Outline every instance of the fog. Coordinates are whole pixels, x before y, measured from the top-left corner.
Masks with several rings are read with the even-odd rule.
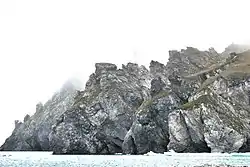
[[[28,0],[0,0],[0,101],[0,145],[10,135],[14,127],[14,119],[23,120],[24,115],[34,113],[36,103],[48,100],[57,89],[70,77],[76,77],[85,82],[94,69],[94,62],[111,62],[119,65],[132,62],[148,66],[151,59],[166,63],[168,59],[168,50],[174,49],[179,50],[188,46],[196,47],[203,50],[213,47],[220,52],[232,42],[241,44],[250,42],[249,32],[250,28],[249,21],[249,2],[241,0],[234,1],[226,0],[192,0],[188,1],[184,0],[156,0],[152,1],[144,0],[128,0],[124,1],[112,0],[93,0],[89,1],[81,0],[68,1],[64,0],[44,0],[40,1]]]

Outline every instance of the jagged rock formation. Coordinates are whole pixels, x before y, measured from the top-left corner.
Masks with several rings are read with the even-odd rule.
[[[130,63],[123,67],[122,69],[118,70],[115,65],[106,63],[98,63],[96,66],[96,72],[90,76],[90,78],[86,85],[86,89],[77,96],[73,107],[62,115],[61,120],[53,127],[53,131],[50,135],[51,145],[55,153],[67,153],[106,154],[113,154],[118,152],[122,152],[122,144],[124,139],[134,120],[136,110],[149,95],[149,89],[147,86],[148,79],[146,75],[148,73],[147,69],[142,66],[140,68],[138,65]]]
[[[219,54],[212,47],[207,51],[201,51],[191,47],[180,51],[169,51],[169,62],[165,65],[153,60],[148,70],[143,66],[131,63],[124,65],[119,70],[115,64],[105,63],[97,63],[95,72],[89,78],[84,91],[72,89],[67,93],[58,95],[56,100],[52,100],[44,105],[38,103],[37,110],[34,116],[25,116],[24,123],[16,122],[16,127],[13,133],[1,148],[3,150],[52,150],[56,154],[112,154],[116,153],[135,154],[143,154],[151,151],[161,153],[170,150],[178,152],[243,152],[250,151],[250,51],[244,51],[250,48],[246,46],[230,45],[223,53]]]
[[[60,90],[60,91],[56,92],[51,99],[47,101],[44,105],[41,103],[36,104],[36,113],[32,116],[26,115],[24,118],[24,122],[15,121],[15,128],[11,135],[5,142],[1,147],[0,150],[9,151],[42,151],[51,150],[49,144],[49,140],[48,136],[52,129],[52,125],[56,123],[61,114],[67,110],[73,104],[75,95],[76,95],[76,91],[81,87],[72,80],[67,82],[66,82]]]

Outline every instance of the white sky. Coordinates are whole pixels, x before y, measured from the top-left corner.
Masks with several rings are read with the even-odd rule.
[[[67,0],[0,0],[0,134],[0,145],[13,130],[15,119],[23,120],[25,113],[34,113],[36,103],[40,101],[45,102],[63,83],[66,79],[72,76],[77,76],[85,81],[94,70],[94,62],[112,62],[120,65],[130,61],[148,65],[152,59],[166,63],[168,58],[168,50],[173,49],[179,50],[189,45],[204,50],[213,47],[220,51],[233,42],[238,43],[245,43],[250,42],[249,32],[250,28],[249,21],[249,10],[250,2],[241,0],[166,0],[162,1],[158,0]]]

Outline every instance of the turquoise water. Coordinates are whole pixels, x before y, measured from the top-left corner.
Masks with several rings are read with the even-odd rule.
[[[208,153],[196,154],[191,153],[187,154],[181,154],[171,153],[148,155],[97,155],[54,155],[50,152],[0,152],[0,167],[81,167],[144,167],[182,167],[187,166],[185,167],[200,165],[205,164],[216,165],[214,164],[221,165],[250,166],[250,153],[238,154],[206,154]]]

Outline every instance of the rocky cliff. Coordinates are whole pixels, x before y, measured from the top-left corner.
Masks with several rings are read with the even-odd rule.
[[[26,116],[23,123],[16,122],[16,128],[1,148],[1,150],[51,150],[56,154],[113,154],[117,153],[134,154],[143,154],[151,151],[161,153],[170,150],[178,152],[243,152],[250,151],[250,51],[248,46],[230,45],[223,53],[219,54],[212,47],[207,51],[203,51],[190,47],[184,50],[169,52],[169,60],[166,65],[153,60],[150,64],[149,70],[136,64],[129,63],[118,70],[116,65],[108,63],[97,63],[95,72],[89,78],[84,91],[79,91],[75,86],[70,86],[60,92],[44,105],[38,104],[36,113],[32,117]]]
[[[52,129],[52,125],[55,124],[60,117],[66,110],[70,108],[74,102],[74,98],[76,95],[76,90],[80,89],[80,84],[75,80],[69,80],[64,84],[60,90],[53,95],[53,97],[44,104],[40,103],[36,104],[36,111],[33,116],[25,115],[23,122],[19,121],[15,121],[15,128],[11,135],[5,142],[1,147],[0,150],[9,151],[42,151],[40,150],[46,151],[51,150],[49,143],[49,139],[48,137]]]

